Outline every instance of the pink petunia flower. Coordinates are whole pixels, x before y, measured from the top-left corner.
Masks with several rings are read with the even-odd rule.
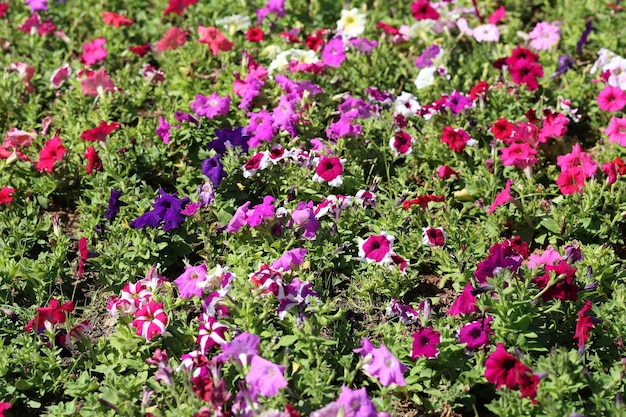
[[[131,325],[137,329],[136,334],[145,338],[149,341],[156,336],[164,333],[168,322],[168,317],[163,307],[163,303],[157,303],[155,300],[151,300],[143,305],[135,312],[135,318],[132,322]]]
[[[178,289],[181,298],[190,298],[194,296],[202,297],[203,291],[201,284],[207,279],[207,269],[204,262],[196,266],[185,266],[185,270],[174,282]]]
[[[391,137],[389,144],[394,155],[394,156],[405,155],[410,154],[412,150],[411,145],[413,142],[413,138],[407,133],[403,131],[399,130]]]
[[[81,62],[88,66],[98,63],[102,62],[107,56],[107,52],[103,45],[107,42],[105,38],[96,38],[90,43],[83,43],[83,53],[81,57]]]
[[[214,56],[218,56],[221,51],[229,51],[234,47],[234,43],[227,39],[217,28],[213,27],[207,27],[199,26],[197,30],[200,37],[200,39],[198,39],[198,43],[202,43],[207,44],[209,48]]]
[[[120,127],[120,123],[116,122],[112,122],[109,124],[102,119],[98,127],[86,130],[81,133],[81,139],[92,142],[99,141],[103,143],[105,142],[108,135]]]
[[[104,69],[105,68],[101,68],[94,73],[81,80],[81,87],[84,95],[95,97],[100,95],[104,95],[105,92],[112,92],[116,91],[116,87]]]
[[[574,339],[578,339],[578,344],[579,348],[583,346],[587,343],[588,337],[593,325],[591,318],[587,314],[592,308],[591,300],[587,300],[584,305],[578,313],[578,319],[575,333],[573,337]]]
[[[134,22],[125,16],[112,12],[102,12],[101,15],[105,24],[113,26],[113,27],[118,28],[121,26],[131,26]]]
[[[618,143],[621,146],[626,146],[626,118],[620,118],[612,117],[607,128],[604,129],[605,134],[607,134],[610,142]]]
[[[405,386],[406,384],[403,374],[407,369],[391,352],[384,344],[381,344],[379,348],[374,348],[367,354],[371,355],[371,360],[367,365],[365,372],[371,376],[376,377],[380,382],[385,387],[395,384],[398,386]]]
[[[86,174],[91,174],[94,170],[99,171],[103,169],[102,161],[98,154],[93,146],[88,146],[84,155],[87,160],[86,169]]]
[[[343,41],[341,37],[337,37],[328,42],[328,43],[324,48],[321,56],[323,61],[325,65],[335,67],[339,67],[346,57],[345,52],[345,46]]]
[[[58,88],[62,86],[67,79],[68,79],[72,72],[71,68],[68,63],[63,65],[63,66],[59,67],[55,70],[51,76],[50,81],[52,88]]]
[[[0,190],[0,205],[9,205],[13,200],[13,196],[12,196],[16,191],[16,189],[11,187],[3,186]]]
[[[613,112],[617,112],[622,110],[626,104],[626,93],[619,88],[608,85],[606,85],[604,89],[598,94],[597,99],[598,104],[600,109],[606,111]]]
[[[469,281],[464,288],[462,292],[455,300],[451,305],[446,314],[453,316],[464,315],[470,314],[478,311],[476,304],[476,299],[472,292],[473,288]]]
[[[565,155],[561,155],[557,157],[557,165],[560,167],[561,171],[566,171],[572,168],[581,168],[585,178],[589,178],[595,175],[598,165],[589,155],[583,151],[579,143],[575,143],[571,152]]]
[[[488,345],[490,340],[490,336],[494,334],[493,330],[490,327],[490,323],[493,319],[490,315],[485,318],[465,324],[459,329],[458,334],[459,343],[466,344],[466,349],[472,351]]]
[[[514,203],[516,200],[512,198],[510,192],[513,181],[512,179],[508,179],[505,188],[499,193],[496,196],[493,203],[490,205],[489,209],[488,214],[492,214],[496,208],[502,205],[509,203]]]
[[[155,46],[158,51],[161,52],[168,50],[174,50],[185,44],[188,32],[181,29],[182,28],[174,27],[168,30],[162,39],[161,39],[155,43]]]
[[[225,333],[228,329],[227,325],[220,323],[213,317],[206,317],[206,320],[203,319],[199,327],[198,343],[200,347],[200,351],[205,354],[214,347],[223,345],[227,343],[226,339],[224,337]]]
[[[200,94],[196,95],[194,100],[190,104],[191,110],[199,116],[203,116],[210,119],[226,115],[228,113],[231,99],[230,95],[227,95],[223,98],[219,96],[217,91],[210,96],[204,96]]]
[[[547,22],[539,22],[529,34],[531,47],[536,50],[548,50],[559,42],[561,36],[559,28],[556,26]]]

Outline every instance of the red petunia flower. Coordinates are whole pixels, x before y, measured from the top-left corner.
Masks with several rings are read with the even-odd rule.
[[[40,156],[36,168],[39,172],[52,172],[52,170],[56,161],[60,160],[67,151],[67,150],[62,144],[62,140],[56,136],[46,142],[43,149],[40,152]]]
[[[125,16],[112,12],[102,12],[101,15],[103,18],[105,24],[115,26],[113,27],[118,28],[121,26],[131,26],[134,22]]]
[[[429,202],[442,202],[445,200],[445,196],[441,195],[440,196],[434,195],[423,195],[417,197],[414,199],[404,201],[403,204],[404,209],[407,210],[414,205],[419,205],[422,209],[427,210]]]
[[[66,320],[66,313],[74,311],[74,305],[72,300],[59,306],[59,301],[53,298],[50,302],[48,307],[41,307],[36,309],[37,311],[33,319],[29,321],[25,327],[25,331],[29,332],[36,327],[37,333],[41,333],[47,328],[57,324],[64,323]]]
[[[578,339],[578,346],[579,348],[585,345],[588,339],[591,328],[592,330],[593,323],[590,317],[586,313],[592,310],[591,300],[587,300],[584,305],[582,309],[578,312],[578,319],[575,333],[573,338]]]
[[[441,139],[443,143],[446,143],[454,152],[458,153],[462,152],[467,144],[471,139],[470,135],[462,129],[458,128],[453,128],[450,126],[446,126],[443,130]]]
[[[146,44],[129,47],[129,49],[132,53],[141,57],[145,56],[146,54],[152,50],[152,47],[150,43],[146,43]]]
[[[518,376],[516,370],[516,366],[521,363],[516,357],[508,353],[506,349],[502,343],[497,343],[496,350],[490,354],[485,363],[485,376],[488,382],[496,384],[497,389],[500,389],[503,385],[510,389],[515,389],[519,386]]]
[[[178,15],[182,15],[185,10],[191,5],[197,4],[198,0],[170,0],[167,7],[164,11],[164,15],[171,13],[177,14]]]
[[[545,274],[532,280],[541,290],[545,289],[549,283],[551,276],[550,271],[556,280],[551,287],[542,294],[542,300],[547,301],[553,299],[577,301],[579,288],[575,281],[577,270],[569,265],[566,261],[560,260],[558,264],[554,265],[547,265]]]
[[[94,170],[99,171],[103,169],[102,161],[98,154],[93,146],[91,146],[86,149],[84,156],[87,160],[86,171],[87,174],[91,174]]]
[[[103,119],[98,127],[86,130],[81,134],[80,138],[84,140],[93,142],[97,141],[104,142],[106,141],[106,137],[112,132],[116,130],[120,127],[120,123],[116,122],[112,122],[109,124],[105,121]]]
[[[258,43],[263,41],[264,39],[264,33],[260,27],[251,27],[253,28],[249,28],[246,34],[246,37],[249,42],[254,42]]]

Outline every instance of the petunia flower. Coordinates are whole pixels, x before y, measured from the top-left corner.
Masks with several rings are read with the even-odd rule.
[[[150,301],[140,306],[138,310],[135,313],[135,318],[132,322],[131,325],[136,328],[136,334],[143,337],[148,341],[158,335],[165,333],[166,327],[168,322],[168,318],[167,314],[163,308],[163,303],[158,303],[154,300],[150,300]]]
[[[41,11],[47,11],[48,9],[48,0],[25,0],[25,3],[29,6],[31,14]]]
[[[98,127],[86,130],[82,132],[80,138],[86,141],[90,141],[92,142],[99,141],[103,143],[105,142],[108,135],[120,127],[120,123],[116,122],[112,122],[109,124],[102,119]]]
[[[245,378],[246,382],[252,386],[254,390],[264,397],[270,397],[276,395],[279,390],[287,386],[287,382],[283,376],[285,369],[285,365],[277,365],[255,354],[251,361],[251,368]]]
[[[493,202],[489,208],[488,214],[493,214],[496,208],[502,205],[509,203],[514,203],[517,201],[511,196],[510,192],[513,181],[512,179],[508,179],[505,188],[500,192],[496,196]]]
[[[490,340],[490,336],[494,334],[490,327],[490,323],[493,319],[490,315],[485,318],[465,324],[459,329],[458,335],[459,343],[466,344],[466,349],[473,351],[477,349],[488,345]]]
[[[171,27],[166,33],[163,38],[156,42],[155,45],[157,51],[162,52],[169,50],[174,50],[185,44],[188,32],[183,30],[178,27]]]
[[[191,110],[199,116],[203,116],[210,119],[217,117],[226,115],[228,113],[231,99],[230,95],[226,95],[225,97],[220,97],[216,91],[210,96],[204,96],[200,94],[196,95],[194,99],[190,104]]]
[[[495,351],[491,353],[485,362],[485,376],[488,382],[495,384],[497,389],[500,389],[503,385],[510,389],[515,389],[518,387],[519,383],[516,371],[516,367],[520,362],[516,357],[508,353],[502,343],[497,343]]]
[[[315,175],[313,177],[313,181],[318,182],[328,182],[329,185],[335,187],[342,185],[343,182],[341,174],[343,173],[343,163],[346,161],[337,157],[322,157],[319,161],[315,171]]]
[[[127,206],[127,203],[120,200],[121,194],[122,196],[122,191],[111,188],[110,193],[107,209],[105,211],[104,216],[111,224],[119,212],[121,206]]]
[[[13,196],[12,196],[16,191],[16,189],[11,187],[3,186],[0,190],[0,204],[7,205],[11,204],[13,200]]]
[[[81,85],[82,91],[84,95],[88,95],[92,97],[101,96],[106,92],[112,92],[117,91],[114,84],[104,69],[105,68],[100,68],[99,70],[81,80]]]
[[[607,181],[608,185],[613,184],[617,181],[618,174],[620,176],[626,175],[626,165],[622,159],[622,158],[617,157],[613,159],[613,160],[602,165],[601,169],[607,176]]]
[[[339,67],[346,57],[345,52],[345,45],[341,37],[337,37],[328,42],[324,48],[321,56],[323,61],[325,65],[335,67]]]
[[[572,167],[560,173],[559,177],[557,178],[556,183],[560,188],[560,192],[564,195],[572,194],[577,193],[582,191],[585,186],[585,176],[582,167]]]
[[[88,66],[98,63],[101,63],[107,56],[107,52],[103,45],[107,42],[105,38],[96,38],[90,43],[83,43],[83,53],[81,57],[81,62]]]
[[[200,284],[207,279],[207,270],[206,265],[204,262],[197,266],[192,266],[186,265],[185,270],[174,282],[178,289],[181,298],[190,298],[194,296],[201,297],[203,296],[203,291]]]
[[[302,264],[307,253],[308,253],[307,249],[303,248],[296,248],[290,250],[286,252],[269,266],[272,268],[283,272],[291,270],[296,266]]]
[[[182,15],[185,10],[191,5],[197,4],[198,0],[169,0],[168,6],[165,9],[163,14],[166,15],[173,13],[178,15]]]
[[[558,299],[564,301],[577,301],[579,288],[576,282],[576,276],[577,270],[564,260],[560,260],[556,265],[546,265],[544,275],[535,278],[531,281],[538,286],[542,293],[541,297],[544,301],[548,301],[552,299]]]
[[[102,12],[101,15],[105,24],[113,26],[113,27],[118,28],[121,26],[131,26],[134,22],[125,16],[112,12]]]
[[[626,117],[620,118],[612,117],[607,128],[604,129],[604,133],[608,135],[609,139],[609,142],[613,142],[625,147],[626,147]]]
[[[402,386],[406,385],[403,374],[407,369],[389,350],[384,344],[381,344],[379,348],[373,348],[369,353],[371,356],[371,360],[368,364],[365,372],[371,376],[376,377],[382,385],[386,387],[395,384],[398,386]]]
[[[341,33],[348,38],[355,38],[361,35],[365,31],[366,16],[364,13],[360,13],[357,8],[353,8],[348,10],[344,9],[341,12],[341,16],[337,24],[337,31]]]
[[[64,64],[56,69],[53,73],[50,78],[50,86],[53,88],[60,88],[64,83],[68,79],[72,72],[72,70],[69,64]]]
[[[403,131],[399,130],[391,137],[389,144],[394,156],[405,155],[410,154],[412,150],[411,145],[413,142],[413,138],[407,133]]]
[[[197,30],[200,37],[198,40],[198,43],[203,43],[207,45],[211,51],[214,56],[218,56],[221,51],[229,51],[234,47],[234,43],[227,39],[217,28],[213,27],[204,27],[200,25]]]
[[[205,354],[209,352],[214,347],[223,345],[227,342],[225,338],[225,333],[228,329],[227,325],[220,323],[213,317],[205,317],[201,316],[198,336],[197,341],[201,352]]]
[[[86,174],[91,174],[94,170],[99,171],[103,169],[102,161],[98,154],[93,146],[88,146],[84,155],[87,160],[86,169]]]
[[[578,320],[576,326],[576,330],[573,338],[578,340],[578,346],[579,348],[585,345],[588,339],[591,330],[593,325],[593,321],[591,319],[587,314],[592,308],[591,300],[587,300],[584,305],[578,313]]]
[[[358,238],[359,253],[358,255],[361,260],[368,263],[375,262],[379,264],[387,264],[391,263],[392,248],[395,238],[382,231],[380,235],[370,235],[366,240]]]
[[[532,31],[528,34],[530,39],[530,46],[536,50],[548,50],[560,41],[561,34],[559,28],[556,26],[547,22],[539,22]]]
[[[271,14],[275,15],[277,19],[282,18],[286,16],[285,4],[285,0],[268,0],[268,1],[265,7],[256,10],[257,16],[257,24],[261,24],[267,15]]]
[[[74,304],[71,300],[59,306],[59,301],[53,298],[49,303],[48,307],[44,307],[36,308],[37,312],[32,320],[29,321],[25,327],[26,332],[29,332],[34,329],[36,330],[38,334],[43,332],[46,329],[51,329],[56,324],[66,323],[66,313],[73,312],[74,310]]]
[[[464,288],[462,292],[455,300],[451,305],[446,314],[453,316],[457,316],[462,314],[467,315],[478,311],[476,304],[476,299],[472,292],[473,288],[469,281]]]
[[[61,140],[57,135],[44,144],[44,148],[40,152],[39,156],[39,160],[36,165],[36,169],[40,172],[52,172],[55,162],[62,159],[63,155],[68,151],[62,144]]]
[[[428,359],[434,359],[439,353],[437,346],[440,342],[440,332],[435,330],[431,327],[426,328],[420,327],[418,331],[412,334],[413,342],[412,341],[411,359],[415,360],[420,357],[424,357]]]
[[[626,104],[626,92],[625,92],[619,88],[608,85],[606,85],[604,89],[598,94],[597,99],[598,104],[600,109],[604,111],[613,112],[617,112],[622,110]]]
[[[170,143],[170,131],[172,127],[167,121],[164,117],[161,116],[158,122],[158,126],[156,130],[156,134],[161,138],[166,145]]]
[[[414,18],[419,21],[422,20],[438,20],[440,16],[436,9],[431,5],[429,0],[420,0],[414,1],[411,5],[411,11]]]
[[[201,169],[203,174],[208,177],[212,184],[213,184],[214,188],[218,188],[222,181],[227,175],[225,171],[218,155],[213,156],[213,157],[203,160]]]
[[[434,247],[439,247],[444,246],[445,242],[446,234],[442,227],[435,228],[431,227],[424,227],[423,230],[423,234],[422,243],[427,246]]]
[[[353,390],[345,386],[341,386],[341,393],[336,402],[337,406],[344,407],[338,413],[333,415],[339,416],[340,415],[358,417],[377,417],[378,413],[375,406],[367,393],[366,388],[362,388],[358,390]]]

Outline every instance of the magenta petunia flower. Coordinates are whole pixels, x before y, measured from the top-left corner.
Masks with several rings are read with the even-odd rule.
[[[394,155],[395,156],[410,154],[412,150],[411,146],[413,139],[409,134],[403,131],[399,130],[391,137],[389,144]]]
[[[358,255],[360,259],[368,263],[375,262],[379,264],[389,264],[392,262],[391,258],[392,252],[391,248],[394,242],[395,238],[382,231],[380,235],[371,235],[365,240],[358,238],[359,253]]]
[[[172,127],[167,121],[164,117],[160,116],[158,123],[158,126],[156,130],[156,134],[161,138],[166,145],[170,143],[170,131]]]
[[[490,354],[485,363],[485,376],[488,382],[496,384],[497,389],[500,389],[503,385],[510,389],[516,389],[519,384],[516,369],[519,364],[523,366],[516,357],[508,353],[502,343],[497,343],[496,350]]]
[[[423,228],[423,234],[422,243],[427,246],[436,247],[442,247],[445,243],[446,234],[442,227],[435,228],[431,227]]]
[[[502,205],[509,203],[514,203],[516,200],[511,196],[510,192],[513,181],[512,179],[508,179],[505,188],[500,192],[496,196],[493,203],[490,205],[489,209],[488,214],[492,214],[496,208]]]
[[[578,339],[578,346],[579,348],[585,345],[588,339],[593,323],[591,319],[587,314],[592,308],[591,301],[587,300],[582,308],[578,313],[578,319],[575,333],[573,338]]]
[[[36,169],[40,172],[51,172],[54,166],[56,161],[61,160],[63,156],[68,150],[63,146],[61,139],[57,136],[52,137],[54,138],[48,140],[44,145],[44,148],[40,151],[39,160],[36,165]]]
[[[343,182],[341,175],[343,172],[343,163],[346,161],[336,157],[322,157],[319,161],[313,179],[316,182],[328,182],[328,184],[335,187],[340,186]]]
[[[290,250],[286,252],[278,259],[271,264],[270,267],[277,270],[282,271],[287,271],[291,270],[295,266],[302,264],[307,253],[307,249],[303,248],[296,248]]]
[[[200,94],[196,95],[194,100],[190,104],[191,110],[199,116],[203,116],[210,119],[220,116],[224,116],[228,113],[231,99],[229,94],[222,98],[216,92],[209,96],[204,96]]]
[[[337,37],[328,42],[328,43],[324,48],[321,56],[323,61],[325,65],[335,67],[339,67],[346,58],[345,51],[345,46],[343,41],[341,37]]]
[[[490,327],[490,322],[493,320],[491,316],[488,316],[481,320],[471,322],[463,325],[459,331],[458,335],[459,343],[466,344],[466,348],[471,351],[475,350],[481,347],[488,345],[490,340],[490,335],[494,334]]]
[[[606,85],[604,89],[598,94],[597,99],[598,104],[600,109],[606,111],[613,112],[617,112],[622,110],[626,104],[626,93],[619,88],[608,85]]]
[[[556,181],[556,183],[560,188],[561,193],[565,195],[574,193],[581,192],[585,185],[585,176],[581,167],[571,167],[560,174]]]
[[[561,171],[566,171],[573,168],[581,168],[585,178],[589,178],[595,175],[599,164],[593,160],[590,155],[583,151],[579,143],[575,143],[571,152],[567,154],[558,156],[557,159],[557,165],[560,167]]]
[[[421,327],[418,331],[412,334],[413,340],[412,345],[411,358],[415,360],[420,357],[424,357],[428,359],[434,359],[439,353],[437,346],[440,342],[440,332],[435,330],[431,327],[425,328]]]
[[[450,307],[446,314],[453,316],[457,316],[462,314],[466,315],[478,311],[476,304],[476,299],[472,292],[473,288],[469,281],[464,288],[462,292],[455,300]]]
[[[98,63],[102,62],[107,56],[107,52],[103,45],[107,42],[105,38],[96,38],[90,43],[83,43],[83,53],[81,58],[81,62],[88,66]]]
[[[276,395],[278,391],[288,385],[284,377],[285,365],[277,365],[257,355],[252,358],[251,364],[251,368],[245,379],[248,384],[260,395],[266,397],[270,397]]]

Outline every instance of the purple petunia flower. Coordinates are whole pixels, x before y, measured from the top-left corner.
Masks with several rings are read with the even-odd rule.
[[[218,188],[222,181],[227,175],[220,161],[219,154],[212,157],[203,160],[202,165],[202,173],[209,178],[215,188]]]
[[[287,386],[287,382],[284,377],[285,365],[277,365],[257,355],[252,358],[251,364],[251,368],[245,379],[248,384],[260,395],[266,397],[270,397],[276,395],[279,390]]]
[[[234,338],[229,342],[221,346],[223,352],[218,357],[219,360],[223,360],[225,362],[231,359],[236,360],[240,365],[245,367],[252,357],[258,355],[258,347],[260,342],[260,338],[258,335],[245,332]]]
[[[481,347],[488,345],[490,340],[490,335],[494,334],[490,327],[491,320],[493,320],[491,316],[487,316],[485,319],[471,322],[462,326],[458,333],[458,339],[461,344],[466,344],[466,348],[471,351],[475,350]]]
[[[156,128],[156,133],[163,141],[166,145],[170,143],[170,131],[172,127],[167,121],[164,117],[160,117],[158,123],[159,124],[157,130]]]
[[[274,14],[278,18],[282,18],[286,16],[285,4],[285,0],[269,0],[266,6],[261,9],[257,9],[256,14],[257,12],[257,24],[261,24],[262,22],[268,14]]]
[[[345,52],[345,46],[343,41],[341,37],[337,37],[328,42],[328,43],[324,48],[322,52],[322,59],[325,65],[335,67],[339,67],[346,57]]]
[[[372,401],[368,396],[365,388],[358,390],[352,390],[346,386],[342,386],[342,392],[337,400],[337,404],[343,406],[353,412],[353,417],[376,417],[378,413]]]
[[[205,262],[197,266],[186,266],[184,271],[174,282],[178,289],[181,298],[190,298],[194,296],[202,297],[203,293],[203,289],[198,284],[207,280],[207,270]]]
[[[199,116],[203,116],[211,119],[218,116],[223,116],[228,113],[231,99],[229,95],[222,98],[216,92],[207,97],[200,94],[196,95],[194,100],[190,104],[191,110]]]
[[[48,9],[48,0],[25,0],[26,5],[28,5],[32,14],[41,11],[47,11]]]
[[[156,228],[162,223],[164,224],[164,231],[168,231],[180,227],[186,218],[181,212],[190,201],[188,197],[181,199],[177,198],[176,193],[172,194],[166,193],[163,189],[159,189],[160,197],[157,197],[152,205],[154,209],[143,214],[135,220],[129,223],[129,226],[136,229],[145,227]]]
[[[112,188],[110,191],[110,195],[109,199],[108,206],[104,214],[104,216],[108,221],[112,223],[116,216],[120,212],[120,207],[128,205],[124,202],[119,200],[122,194],[122,191]]]
[[[285,272],[291,270],[294,266],[302,264],[307,253],[307,249],[303,248],[296,248],[286,252],[278,259],[271,264],[270,268]]]
[[[403,386],[406,385],[403,375],[407,368],[394,356],[384,344],[381,344],[379,348],[372,349],[370,353],[372,357],[371,362],[367,365],[366,373],[379,379],[380,383],[384,386],[389,386],[393,383],[399,386]]]
[[[415,64],[418,69],[429,67],[434,65],[433,60],[439,54],[441,49],[436,43],[430,46],[416,59]]]

